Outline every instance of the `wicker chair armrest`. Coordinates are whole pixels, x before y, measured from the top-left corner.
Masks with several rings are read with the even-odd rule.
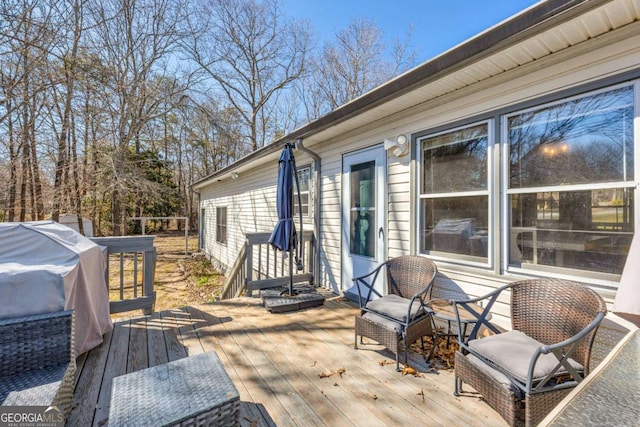
[[[582,330],[573,336],[567,339],[557,343],[546,345],[542,345],[534,355],[529,365],[527,389],[530,392],[534,392],[543,388],[556,374],[558,370],[564,367],[575,382],[581,382],[587,371],[587,366],[584,367],[585,374],[583,375],[576,371],[568,361],[578,344],[584,339],[596,328],[597,328],[605,316],[605,312],[600,312],[593,321],[592,321]],[[553,353],[558,360],[556,367],[541,381],[534,387],[531,381],[539,355]],[[565,350],[568,346],[568,350],[564,351]]]
[[[421,317],[425,314],[429,313],[425,304],[426,296],[429,292],[435,276],[434,277],[429,284],[421,291],[412,296],[408,308],[407,317],[407,324],[411,324],[413,321],[419,317]],[[412,316],[412,308],[415,302],[420,303],[420,307]]]
[[[512,284],[508,284],[480,297],[461,300],[448,300],[452,304],[455,315],[458,332],[458,339],[461,346],[467,350],[467,343],[471,340],[476,339],[478,332],[483,325],[496,334],[503,332],[489,321],[491,317],[490,313],[493,306],[502,292],[512,286]],[[465,336],[463,332],[463,326],[465,322],[461,321],[460,310],[461,306],[468,313],[477,318],[471,333]],[[479,306],[482,302],[483,311],[479,314],[471,305]]]
[[[381,270],[388,262],[387,260],[376,267],[376,268],[367,274],[352,279],[357,290],[359,299],[358,297],[359,304],[361,309],[364,309],[366,305],[370,300],[373,293],[379,297],[383,297],[374,287],[375,281],[376,283],[378,277]],[[367,294],[365,298],[363,298],[361,287],[362,286],[367,289]]]
[[[605,316],[605,313],[601,312],[597,314],[596,318],[592,321],[582,330],[578,333],[571,337],[561,342],[556,343],[542,346],[541,351],[542,354],[547,354],[559,349],[572,345],[582,340],[583,339],[596,328],[600,325]]]

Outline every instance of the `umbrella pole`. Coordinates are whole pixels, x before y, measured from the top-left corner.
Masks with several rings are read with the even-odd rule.
[[[289,296],[294,296],[293,291],[294,293],[293,286],[293,253],[292,248],[290,248],[289,255],[289,274],[290,278],[289,285]]]

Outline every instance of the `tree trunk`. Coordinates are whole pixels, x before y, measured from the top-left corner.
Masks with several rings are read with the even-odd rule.
[[[27,186],[30,181],[30,171],[29,152],[30,154],[28,137],[25,132],[23,136],[22,149],[22,157],[21,168],[22,176],[20,188],[20,196],[19,217],[19,221],[22,222],[26,221],[27,203]]]
[[[11,222],[15,221],[15,210],[17,186],[17,180],[18,150],[15,146],[15,140],[13,128],[13,114],[12,110],[11,97],[8,97],[7,106],[7,120],[9,144],[10,168],[9,187],[7,220]]]
[[[31,144],[30,142],[31,156],[31,161],[33,184],[33,194],[32,203],[34,207],[34,211],[32,216],[36,220],[45,220],[44,201],[42,194],[42,189],[36,145],[36,136],[34,115],[37,110],[37,99],[34,95],[32,103],[32,110],[33,112],[30,116],[29,129]]]

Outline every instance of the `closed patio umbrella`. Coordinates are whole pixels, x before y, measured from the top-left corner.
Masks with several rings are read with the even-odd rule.
[[[279,159],[278,181],[277,186],[276,204],[278,216],[278,221],[269,239],[269,243],[276,248],[289,253],[289,270],[290,276],[289,291],[289,295],[293,295],[293,254],[298,248],[301,254],[296,254],[297,268],[301,270],[302,251],[302,246],[298,241],[297,234],[293,218],[293,184],[295,179],[297,189],[299,210],[300,214],[300,228],[302,228],[302,213],[298,180],[292,143],[286,143]]]

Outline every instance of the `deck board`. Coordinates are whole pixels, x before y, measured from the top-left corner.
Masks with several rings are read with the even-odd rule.
[[[116,323],[113,330],[110,346],[102,380],[94,417],[93,422],[93,426],[102,426],[107,423],[109,410],[109,406],[111,395],[112,381],[114,377],[126,374],[129,349],[130,323],[130,319],[126,319]]]
[[[149,367],[151,367],[166,363],[169,361],[160,313],[154,313],[145,319],[145,321],[147,332],[147,342]]]
[[[148,367],[149,365],[147,332],[146,323],[146,318],[143,316],[133,316],[130,320],[129,350],[127,356],[127,373],[134,372]]]
[[[445,370],[429,372],[428,366],[418,354],[412,353],[410,363],[422,374],[416,377],[395,372],[395,363],[380,365],[381,361],[393,361],[395,355],[374,342],[354,349],[353,318],[358,310],[353,304],[327,293],[327,302],[322,306],[296,312],[273,314],[261,307],[259,299],[246,297],[155,313],[149,316],[136,315],[115,319],[115,330],[105,335],[103,344],[78,358],[78,369],[74,403],[67,425],[107,425],[112,377],[208,351],[216,352],[239,392],[241,403],[241,423],[242,427],[305,426],[389,426],[393,425],[462,426],[506,426],[501,417],[479,398],[453,397],[453,373]],[[332,372],[332,376],[321,378],[320,374]],[[344,368],[342,377],[336,372]]]
[[[103,343],[94,349],[88,352],[84,358],[84,362],[78,369],[76,374],[77,378],[76,387],[73,398],[72,409],[67,420],[67,425],[72,426],[88,426],[93,425],[95,411],[105,371],[105,367],[111,342],[112,330],[104,335]]]

